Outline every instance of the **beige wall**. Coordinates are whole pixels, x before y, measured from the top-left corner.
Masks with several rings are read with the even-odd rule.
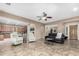
[[[78,25],[78,34],[79,32],[79,16],[75,17],[69,18],[68,19],[62,20],[56,22],[52,22],[45,25],[45,28],[47,26],[51,26],[52,28],[55,24],[58,28],[58,32],[64,32],[66,26],[70,27],[68,26],[76,24]],[[79,33],[78,35],[78,40],[79,38]],[[68,32],[68,37],[69,35],[69,34]],[[69,30],[67,31],[69,32]],[[50,28],[51,27],[49,27],[49,28]]]
[[[10,18],[16,20],[23,21],[30,24],[34,24],[36,28],[35,35],[36,39],[44,38],[44,36],[48,34],[45,33],[49,30],[45,27],[49,26],[47,27],[50,28],[55,25],[58,27],[58,32],[63,32],[65,27],[68,23],[72,23],[77,22],[78,24],[79,20],[79,16],[74,17],[65,19],[58,21],[52,22],[44,25],[44,24],[31,20],[23,17],[14,15],[3,11],[0,11],[0,16]]]
[[[58,23],[52,24],[54,23],[46,25],[45,26],[45,35],[49,35],[48,34],[51,28],[56,27],[57,27],[57,32],[62,32],[63,34],[65,26],[64,23]],[[46,29],[47,28],[49,29]]]
[[[23,17],[14,15],[3,11],[0,11],[0,16],[3,17],[10,18],[16,20],[23,21],[29,24],[34,24],[36,28],[35,31],[36,29],[35,34],[36,39],[44,38],[45,29],[45,25],[41,23],[28,19]]]
[[[64,30],[64,25],[65,24],[61,23],[56,24],[59,26],[57,26],[58,28],[58,32],[63,32]]]

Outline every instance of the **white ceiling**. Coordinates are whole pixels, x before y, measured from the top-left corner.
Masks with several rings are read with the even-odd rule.
[[[79,4],[77,3],[13,3],[9,6],[3,3],[0,3],[0,9],[8,12],[13,14],[25,17],[30,19],[33,20],[43,23],[53,22],[54,21],[61,20],[67,18],[74,17],[75,16],[79,16]],[[39,21],[37,17],[35,16],[39,16],[43,13],[41,12],[46,12],[48,15],[53,17],[53,19],[48,19],[48,21],[44,21],[44,20]]]

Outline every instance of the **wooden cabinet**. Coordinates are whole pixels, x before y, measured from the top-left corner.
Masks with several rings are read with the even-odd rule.
[[[0,35],[0,41],[4,40],[4,35]]]
[[[10,38],[10,34],[6,34],[8,33],[4,34],[4,38]]]
[[[20,32],[20,27],[17,27],[17,30],[15,31]]]
[[[7,32],[11,32],[11,26],[9,25],[4,25],[4,31]]]
[[[2,31],[2,27],[0,23],[0,31]]]
[[[9,32],[13,32],[13,29],[11,25],[9,25]]]
[[[26,31],[26,28],[24,27],[20,27],[22,26],[16,28],[17,33],[18,32],[22,32],[21,33]]]
[[[9,25],[5,24],[0,24],[0,41],[4,40],[6,38],[10,38],[10,33],[14,32],[15,31],[20,33],[24,33],[26,31],[26,27],[22,26]]]
[[[1,24],[1,31],[4,31],[4,25]]]
[[[0,24],[0,31],[5,32],[13,32],[14,31],[14,27],[15,26],[11,25]]]
[[[23,27],[20,27],[19,31],[22,32],[23,32],[24,28],[23,30]]]
[[[9,25],[5,24],[0,24],[0,32],[14,32],[12,31],[22,32],[26,31],[26,27],[22,26]]]
[[[10,33],[6,33],[4,34],[0,34],[0,41],[4,40],[6,38],[10,38]]]

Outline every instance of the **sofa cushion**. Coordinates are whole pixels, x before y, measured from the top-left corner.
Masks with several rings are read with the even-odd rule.
[[[56,39],[60,39],[62,35],[62,33],[57,33]]]

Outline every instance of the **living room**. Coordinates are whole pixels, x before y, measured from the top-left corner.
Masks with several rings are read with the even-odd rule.
[[[78,11],[79,4],[77,3],[28,3],[30,4],[26,3],[0,3],[0,52],[3,52],[1,53],[0,54],[1,56],[6,55],[11,56],[9,55],[15,56],[13,55],[18,56],[30,56],[28,55],[33,56],[44,56],[61,55],[79,55],[78,51],[79,47],[78,44],[79,46],[79,30],[78,32],[79,28],[79,9]],[[56,33],[56,35],[53,39],[53,37],[49,35],[51,33]],[[63,34],[65,38],[61,39],[59,39],[59,37],[62,38],[62,34]],[[55,41],[53,43],[52,41],[55,37]],[[64,44],[59,44],[62,42]],[[66,39],[66,40],[63,39],[67,38]],[[58,43],[57,41],[58,39]],[[53,50],[53,54],[52,52]],[[25,6],[27,7],[24,7]]]

